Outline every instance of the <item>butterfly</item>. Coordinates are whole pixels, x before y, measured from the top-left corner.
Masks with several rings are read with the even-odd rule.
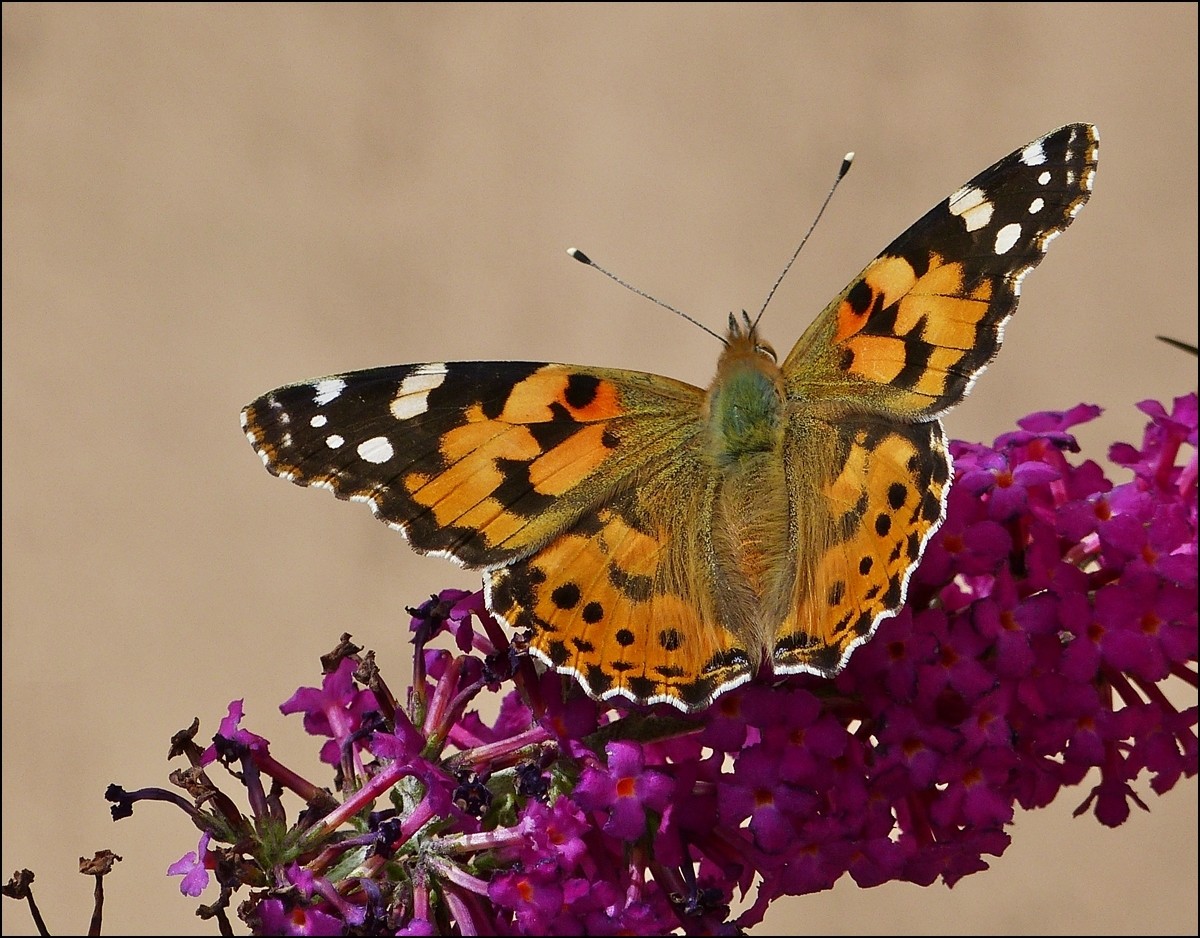
[[[731,317],[714,378],[707,390],[654,374],[600,367],[506,361],[408,364],[347,373],[280,387],[251,402],[241,413],[244,432],[270,472],[299,485],[327,488],[340,498],[364,502],[417,549],[483,570],[487,606],[503,623],[527,635],[529,650],[555,670],[573,675],[589,695],[696,711],[763,670],[833,676],[904,602],[909,579],[944,515],[953,469],[940,417],[961,400],[997,351],[1026,275],[1090,197],[1099,139],[1091,124],[1070,124],[1051,132],[995,163],[927,213],[882,251],[811,324],[781,364],[748,317]]]

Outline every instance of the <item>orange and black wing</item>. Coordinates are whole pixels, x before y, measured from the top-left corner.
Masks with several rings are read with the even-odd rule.
[[[706,550],[706,515],[716,484],[701,445],[704,391],[677,381],[636,372],[536,363],[473,362],[398,366],[340,375],[280,388],[259,398],[242,411],[245,432],[270,472],[299,485],[325,487],[341,498],[367,502],[378,518],[403,532],[417,550],[448,556],[466,566],[487,568],[488,607],[515,629],[529,630],[531,650],[556,669],[575,675],[595,698],[621,696],[640,702],[664,701],[692,710],[752,673],[742,642],[714,621],[710,602],[716,574]]]
[[[888,246],[810,326],[783,365],[790,395],[795,399],[884,413],[902,419],[933,419],[960,401],[1000,347],[1004,326],[1016,308],[1023,277],[1041,261],[1051,240],[1067,228],[1090,196],[1097,161],[1098,135],[1090,124],[1070,124],[1054,131],[1003,158],[937,205]]]
[[[960,401],[1000,347],[1004,326],[1015,310],[1024,276],[1042,260],[1049,242],[1069,225],[1091,193],[1099,140],[1092,125],[1074,124],[1059,128],[1005,157],[940,203],[882,251],[806,331],[783,365],[790,417],[786,447],[791,502],[797,519],[798,569],[793,610],[776,632],[775,670],[834,674],[843,667],[853,649],[872,635],[881,620],[902,606],[911,574],[941,521],[953,469],[937,417]]]
[[[242,425],[253,447],[271,473],[300,485],[327,488],[340,498],[366,502],[379,519],[402,531],[417,550],[447,556],[468,567],[494,567],[528,555],[574,525],[587,509],[607,499],[642,465],[668,450],[682,428],[697,421],[701,391],[684,383],[628,372],[553,364],[513,362],[465,362],[401,365],[342,374],[279,388],[250,403],[242,412]]]

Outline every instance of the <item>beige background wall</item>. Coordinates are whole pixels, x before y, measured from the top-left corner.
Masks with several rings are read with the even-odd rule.
[[[3,873],[30,866],[52,931],[86,929],[92,884],[74,872],[77,857],[107,846],[126,858],[108,882],[107,933],[210,933],[163,871],[197,839],[181,812],[151,805],[114,827],[101,796],[107,783],[165,784],[167,737],[197,714],[210,735],[230,698],[245,696],[249,726],[272,740],[275,753],[316,773],[300,724],[275,709],[299,684],[317,681],[317,658],[344,629],[375,650],[396,684],[407,668],[403,606],[471,575],[417,556],[365,510],[270,479],[238,429],[239,406],[274,385],[353,367],[444,358],[527,358],[614,364],[707,383],[718,351],[712,339],[564,257],[574,243],[631,280],[719,328],[728,309],[756,308],[813,215],[846,149],[860,158],[767,317],[767,336],[785,350],[817,310],[908,223],[992,161],[1062,122],[1096,121],[1103,139],[1094,201],[1030,280],[1002,356],[948,423],[953,436],[991,439],[1024,412],[1094,400],[1110,411],[1082,436],[1092,456],[1141,432],[1133,401],[1193,390],[1196,362],[1154,341],[1156,332],[1196,340],[1196,6],[1192,4],[781,5],[67,6],[3,5]],[[1070,813],[1085,791],[1017,819],[1007,855],[955,888],[853,887],[777,905],[759,933],[1196,933],[1196,786],[1193,779],[1114,832]],[[4,933],[32,934],[25,910],[3,902]]]

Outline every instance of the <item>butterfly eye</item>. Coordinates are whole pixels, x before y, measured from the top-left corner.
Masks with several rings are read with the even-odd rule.
[[[763,354],[771,359],[772,362],[777,363],[778,361],[777,354],[772,346],[768,343],[760,341],[757,341],[755,345],[756,352]]]

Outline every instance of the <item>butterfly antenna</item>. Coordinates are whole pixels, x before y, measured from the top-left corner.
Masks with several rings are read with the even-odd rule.
[[[831,200],[836,189],[849,170],[856,153],[852,151],[845,154],[836,178],[810,227],[774,284],[753,324],[755,328],[773,297],[776,291],[787,274],[808,240]]]
[[[1158,335],[1157,339],[1177,349],[1195,355],[1199,354],[1196,346],[1170,337]]]
[[[568,255],[580,262],[597,270],[623,287],[667,310],[680,316],[716,338],[726,345],[726,339],[686,313],[633,286],[606,269],[597,264],[589,257],[581,251],[573,247],[567,250]]]

